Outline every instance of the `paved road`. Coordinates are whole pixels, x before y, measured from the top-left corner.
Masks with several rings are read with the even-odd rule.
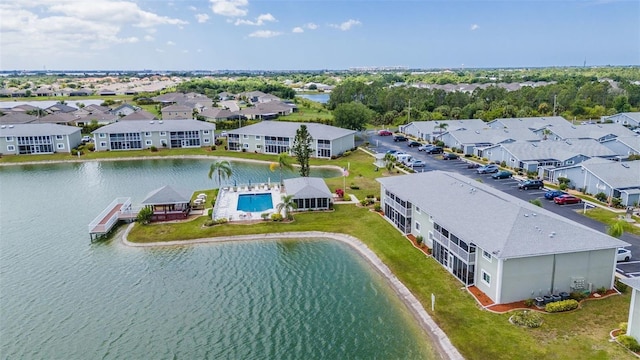
[[[390,150],[399,150],[411,155],[415,158],[426,162],[426,166],[416,171],[425,171],[440,170],[460,173],[475,179],[481,179],[483,183],[526,201],[539,198],[544,208],[576,222],[602,232],[606,232],[606,225],[582,215],[586,204],[558,205],[544,198],[545,190],[519,190],[516,185],[520,182],[516,179],[492,179],[490,174],[477,174],[475,170],[467,168],[467,160],[442,160],[442,155],[432,155],[421,152],[414,147],[408,147],[406,142],[394,142],[392,136],[384,136],[370,135],[368,138],[372,149],[380,154]],[[640,237],[626,232],[620,239],[631,244],[629,248],[632,252],[633,257],[630,262],[622,262],[617,264],[617,271],[628,276],[640,276]]]

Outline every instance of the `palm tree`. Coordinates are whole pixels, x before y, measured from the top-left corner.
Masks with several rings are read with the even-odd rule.
[[[443,133],[446,129],[448,127],[448,123],[442,123],[442,122],[434,128],[439,129],[440,129],[440,133]]]
[[[394,169],[395,165],[394,163],[395,161],[394,157],[390,154],[385,154],[384,160],[385,164],[385,168],[386,168],[389,174],[391,174],[393,169]]]
[[[628,224],[625,220],[619,220],[610,225],[607,231],[608,235],[618,238],[620,238],[623,234]]]
[[[284,218],[289,219],[291,219],[291,211],[293,211],[293,209],[297,208],[297,204],[294,202],[293,197],[295,195],[283,195],[282,198],[282,202],[278,204],[277,203],[276,209],[279,213],[283,213],[284,211]]]
[[[278,163],[273,165],[276,165],[271,167],[270,166],[271,171],[274,171],[276,166],[279,168],[280,172],[280,183],[281,187],[283,185],[283,181],[282,177],[283,173],[283,169],[293,170],[292,159],[286,152],[283,152],[278,155]]]
[[[231,164],[226,160],[220,160],[222,161],[217,161],[210,165],[210,169],[208,175],[209,179],[212,179],[213,174],[215,173],[218,181],[218,186],[222,186],[222,180],[227,179],[232,176],[232,171]]]

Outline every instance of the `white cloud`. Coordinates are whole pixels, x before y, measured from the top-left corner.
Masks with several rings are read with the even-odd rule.
[[[23,67],[38,58],[44,56],[70,62],[79,56],[89,58],[96,55],[96,50],[107,49],[118,44],[130,44],[149,39],[144,34],[153,34],[158,26],[181,26],[189,23],[176,17],[166,16],[142,9],[133,0],[67,0],[63,1],[51,0],[30,0],[28,1],[4,2],[0,4],[0,46],[2,50],[0,57],[3,67]]]
[[[340,24],[330,24],[329,26],[343,31],[347,31],[351,29],[352,27],[357,25],[361,25],[361,22],[357,20],[351,19],[348,20]]]
[[[258,30],[248,35],[249,37],[264,38],[269,38],[281,35],[282,33],[280,32],[268,30]]]
[[[156,48],[155,51],[159,53],[164,53],[164,50],[159,48]]]
[[[266,14],[262,14],[257,17],[255,21],[248,20],[242,19],[237,19],[234,24],[237,26],[240,25],[244,25],[261,26],[265,24],[265,22],[277,22],[276,18],[272,15],[272,14],[268,13]]]
[[[170,46],[172,46],[176,45],[175,42],[174,42],[170,40],[165,43]]]
[[[202,49],[197,49],[196,51],[197,53],[201,53],[202,51]]]
[[[209,15],[204,13],[198,13],[200,14],[196,14],[195,16],[199,24],[200,23],[204,23],[209,19]]]
[[[186,53],[184,54],[189,53],[189,50],[185,50],[187,49],[183,50],[182,49],[182,53]]]
[[[305,26],[306,28],[310,30],[314,30],[318,28],[318,27],[319,26],[314,23],[307,23]]]
[[[189,6],[188,9],[192,11],[197,11],[197,8],[194,6]]]
[[[144,38],[144,40],[150,42],[155,40],[155,38],[153,36],[149,35],[145,35]]]
[[[479,25],[477,24],[472,24],[470,28],[471,31],[477,30],[479,27]]]
[[[216,14],[224,16],[233,17],[239,17],[246,16],[248,11],[246,8],[248,5],[248,0],[210,0],[212,12]]]
[[[295,33],[303,33],[304,31],[305,30],[301,27],[296,27],[292,29],[292,32]]]

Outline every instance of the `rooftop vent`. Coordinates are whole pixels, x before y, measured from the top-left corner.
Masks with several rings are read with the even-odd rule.
[[[529,215],[525,213],[524,216],[524,217],[528,217]]]
[[[14,128],[14,125],[8,125],[9,128]]]
[[[154,124],[154,121],[151,121],[148,123],[153,124]]]
[[[163,124],[163,121],[161,120],[157,122],[160,124]]]
[[[532,213],[532,217],[533,215],[534,217],[538,215],[536,213]]]
[[[622,166],[626,168],[630,168],[628,164],[622,163],[621,164]]]
[[[7,127],[5,125],[1,125],[0,128],[4,129],[5,128]]]

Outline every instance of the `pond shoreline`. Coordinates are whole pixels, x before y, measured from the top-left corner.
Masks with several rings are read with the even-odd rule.
[[[152,160],[175,159],[211,160],[222,160],[242,162],[252,163],[267,164],[273,163],[273,161],[262,160],[242,158],[227,156],[192,155],[169,155],[165,156],[142,156],[118,158],[88,159],[49,160],[18,162],[12,163],[4,162],[0,162],[0,167],[5,166],[36,165],[62,164],[69,163],[101,162],[104,161],[133,161]],[[342,167],[335,165],[311,165],[312,168],[321,168],[334,169],[338,171],[342,171]],[[292,166],[298,166],[300,165],[294,164]]]
[[[122,244],[132,247],[146,248],[169,246],[180,246],[209,243],[236,242],[244,242],[258,240],[265,240],[312,238],[326,238],[342,242],[350,246],[367,261],[383,276],[399,298],[411,312],[430,339],[435,351],[442,359],[460,360],[464,359],[441,328],[435,323],[418,300],[410,291],[373,252],[361,241],[355,237],[339,233],[313,231],[303,232],[292,232],[246,235],[202,238],[198,239],[147,243],[136,243],[128,240],[128,234],[136,223],[131,223],[119,237]]]

